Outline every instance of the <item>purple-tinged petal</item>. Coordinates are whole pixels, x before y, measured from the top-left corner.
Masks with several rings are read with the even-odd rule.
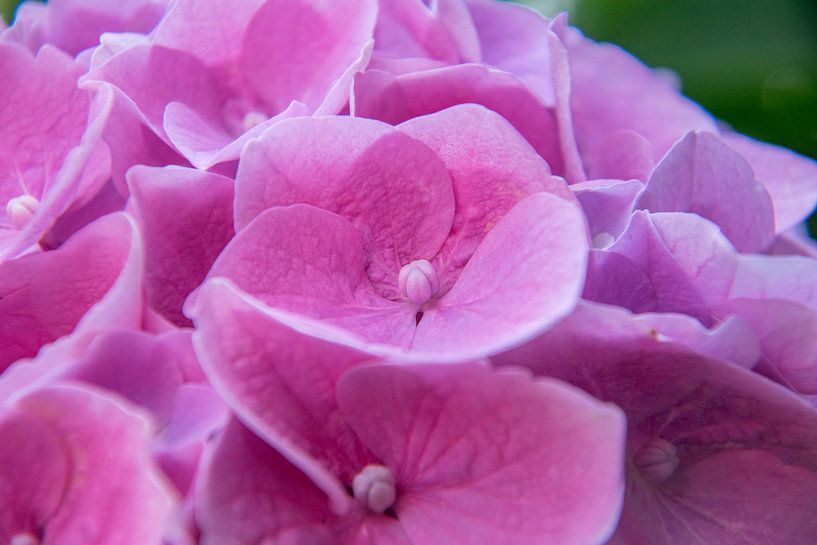
[[[741,367],[693,354],[688,348],[663,341],[653,328],[638,334],[640,326],[623,314],[608,317],[606,328],[596,322],[575,320],[570,328],[555,328],[534,343],[493,359],[501,365],[527,365],[537,372],[573,383],[599,399],[618,404],[627,415],[629,427],[627,494],[621,523],[611,543],[628,545],[708,543],[794,543],[806,545],[817,528],[812,513],[815,508],[814,492],[817,481],[817,413],[796,395]],[[772,475],[776,485],[770,489],[765,480],[750,478],[762,465],[764,474]],[[778,523],[772,524],[764,517],[773,515]]]
[[[755,141],[738,133],[728,133],[721,136],[722,140],[746,159],[754,171],[755,175],[765,186],[773,202],[775,217],[775,226],[778,233],[785,231],[805,219],[814,209],[817,204],[817,164],[812,160],[776,146]]]
[[[628,262],[624,267],[622,260],[608,256],[593,258],[584,295],[598,302],[626,306],[628,301],[637,305],[630,309],[636,312],[679,312],[695,317],[705,325],[711,324],[710,305],[727,299],[737,265],[737,257],[734,249],[714,224],[694,214],[678,213],[664,213],[650,214],[640,211],[634,213],[627,229],[606,252],[624,257]],[[616,292],[612,294],[608,287],[615,287]]]
[[[647,181],[655,165],[651,143],[637,132],[627,129],[620,129],[609,133],[603,140],[599,140],[595,153],[582,155],[588,177],[593,178],[633,179]]]
[[[425,311],[412,344],[413,349],[426,352],[445,353],[453,357],[475,357],[511,347],[542,331],[570,312],[580,297],[587,263],[587,243],[585,222],[577,204],[541,191],[522,200],[490,230],[463,270],[457,282],[436,304]]]
[[[774,214],[771,199],[762,184],[756,180],[749,164],[712,134],[691,132],[672,148],[652,173],[645,189],[637,201],[636,207],[654,212],[691,212],[716,223],[740,252],[755,252],[765,250],[771,243],[774,236]]]
[[[362,441],[394,472],[400,494],[393,508],[399,523],[413,544],[455,543],[467,535],[468,543],[531,544],[547,542],[571,544],[603,543],[615,525],[622,495],[623,420],[617,410],[603,406],[556,381],[532,381],[524,372],[493,372],[478,363],[465,365],[367,366],[352,370],[338,383],[338,401],[342,413]]]
[[[501,3],[488,0],[465,0],[478,35],[483,62],[516,75],[537,94],[544,104],[552,106],[556,102],[548,39],[549,23],[540,13],[528,7],[509,3]]]
[[[139,166],[129,171],[128,178],[134,212],[145,243],[145,290],[148,303],[165,317],[182,326],[191,324],[181,313],[183,301],[203,280],[219,253],[234,235],[232,215],[233,197],[233,181],[220,175],[178,167],[152,168]]]
[[[183,382],[182,374],[175,362],[174,355],[164,344],[152,336],[136,331],[119,331],[100,335],[89,345],[87,354],[64,373],[62,378],[80,381],[100,387],[120,395],[132,403],[149,410],[156,424],[161,427],[168,421],[176,392]]]
[[[377,9],[377,0],[334,0],[330,2],[318,2],[306,0],[267,0],[253,16],[244,32],[239,67],[245,83],[265,105],[270,113],[277,113],[286,109],[293,99],[304,103],[309,111],[317,110],[332,85],[359,56],[363,48],[372,37]]]
[[[817,259],[817,241],[810,236],[806,223],[801,223],[779,234],[770,248],[769,253],[773,255],[799,255]]]
[[[737,258],[737,266],[729,294],[730,299],[748,298],[761,300],[772,299],[791,301],[817,312],[817,260],[801,256],[778,256],[742,255]]]
[[[282,314],[274,311],[264,312],[246,301],[234,289],[209,281],[199,293],[191,312],[196,325],[195,344],[203,366],[211,382],[242,420],[249,425],[315,481],[331,497],[336,513],[349,509],[349,499],[338,479],[351,483],[353,473],[371,461],[371,455],[357,440],[339,415],[335,398],[335,384],[343,371],[371,357],[367,353],[324,338],[314,337],[314,327],[292,320],[282,321]]]
[[[717,131],[713,120],[696,105],[684,97],[668,82],[660,77],[623,50],[610,44],[599,44],[586,39],[577,30],[561,27],[558,32],[568,51],[571,76],[571,88],[570,103],[578,145],[586,165],[595,166],[602,164],[610,146],[609,140],[621,130],[632,131],[644,137],[651,146],[653,162],[657,162],[682,135],[692,130]],[[592,175],[598,178],[614,177],[615,173],[594,168]],[[636,161],[642,161],[643,147],[636,145],[633,149]],[[634,159],[622,158],[628,162]]]
[[[414,332],[414,312],[402,303],[385,299],[376,293],[366,273],[369,261],[364,251],[364,238],[358,229],[339,215],[312,206],[299,204],[286,207],[275,207],[263,212],[231,241],[213,265],[208,277],[226,277],[240,288],[269,305],[324,321],[330,324],[348,329],[363,339],[373,342],[386,342],[400,346],[407,346]]]
[[[126,0],[114,3],[99,2],[95,0],[53,0],[48,3],[47,41],[72,55],[76,55],[82,50],[98,45],[101,34],[105,32],[118,33],[128,32],[139,33],[146,33],[153,29],[165,13],[167,0]]]
[[[737,315],[747,322],[758,337],[765,359],[775,372],[771,378],[778,379],[797,392],[804,394],[817,394],[817,312],[794,302],[771,299],[733,299],[717,307],[717,312],[723,315]]]
[[[571,366],[577,361],[588,359],[592,361],[607,361],[603,348],[608,345],[613,353],[617,350],[629,350],[634,353],[661,350],[673,351],[682,349],[711,357],[719,357],[745,368],[751,368],[760,356],[760,347],[747,323],[739,318],[730,318],[711,329],[704,328],[696,319],[682,314],[662,313],[635,314],[617,307],[582,301],[571,314],[552,329],[529,342],[507,352],[490,357],[494,363],[504,366],[520,366],[529,368],[537,375],[547,375],[560,365]]]
[[[325,495],[295,466],[237,421],[232,420],[220,437],[210,445],[201,470],[201,479],[196,494],[196,517],[201,533],[200,545],[245,545],[249,543],[265,543],[309,545],[327,545],[338,542],[337,536],[325,522],[333,517],[327,506]]]
[[[70,462],[70,474],[59,507],[46,524],[44,545],[152,545],[160,543],[164,520],[171,505],[171,498],[151,462],[148,447],[150,429],[146,420],[110,398],[88,388],[65,384],[43,388],[24,397],[15,404],[17,410],[42,420],[58,436]]]
[[[572,184],[570,187],[580,204],[589,224],[591,237],[594,247],[601,248],[609,246],[625,230],[634,206],[634,202],[638,192],[642,190],[643,184],[635,178],[627,181],[621,180],[595,180]]]

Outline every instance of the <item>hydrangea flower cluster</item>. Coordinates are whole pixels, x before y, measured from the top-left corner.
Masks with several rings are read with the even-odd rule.
[[[0,37],[0,482],[0,544],[18,545],[594,545],[813,545],[817,540],[817,253],[801,224],[817,204],[817,163],[735,133],[681,95],[670,78],[647,68],[619,48],[585,39],[562,15],[550,20],[524,7],[489,0],[53,0],[23,5]]]

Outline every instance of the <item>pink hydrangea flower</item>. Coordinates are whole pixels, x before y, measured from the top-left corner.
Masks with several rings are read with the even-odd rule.
[[[734,350],[723,351],[716,346],[734,334],[724,331],[692,351],[677,342],[690,339],[676,326],[668,330],[672,336],[664,336],[661,322],[641,323],[623,311],[603,307],[583,306],[580,311],[533,343],[493,359],[499,365],[526,365],[538,374],[559,378],[578,386],[600,399],[613,402],[624,410],[628,418],[627,491],[621,522],[610,544],[645,545],[655,543],[682,545],[697,540],[708,543],[766,543],[771,540],[806,545],[817,530],[813,516],[817,487],[817,413],[798,396],[738,366],[695,353],[734,355]]]
[[[817,166],[813,161],[731,132],[678,92],[676,83],[616,47],[587,40],[561,16],[550,19],[522,6],[491,0],[121,0],[56,0],[24,4],[11,27],[0,30],[0,142],[0,355],[0,543],[18,545],[474,544],[813,544],[817,485],[817,246],[802,229],[817,201]]]
[[[541,331],[573,308],[583,281],[587,243],[584,222],[564,183],[551,176],[547,166],[502,118],[482,107],[461,106],[403,124],[396,129],[377,122],[351,118],[298,119],[281,122],[245,148],[236,182],[235,215],[237,234],[214,264],[209,277],[225,277],[268,305],[316,319],[349,332],[360,342],[452,358],[474,357],[512,346]]]
[[[76,82],[83,69],[74,60],[51,46],[44,46],[35,56],[23,47],[12,43],[0,43],[0,101],[4,106],[0,114],[0,143],[5,151],[0,159],[0,263],[35,249],[61,216],[80,207],[94,197],[107,180],[109,164],[108,148],[101,142],[100,135],[110,107],[110,96],[102,93],[92,105],[90,94],[77,88]]]
[[[258,437],[236,422],[229,426],[208,457],[197,511],[203,544],[259,542],[312,542],[361,543],[367,540],[388,544],[455,542],[467,534],[467,542],[514,543],[603,543],[614,526],[621,496],[619,465],[622,420],[616,411],[554,381],[534,381],[519,371],[495,373],[479,363],[411,366],[363,365],[369,354],[303,333],[308,324],[287,324],[262,311],[222,281],[210,281],[197,298],[194,314],[197,328],[195,343],[210,380]]]
[[[152,464],[147,447],[150,434],[149,425],[141,414],[98,390],[72,383],[63,383],[40,388],[0,407],[0,491],[0,504],[3,514],[0,518],[0,538],[4,543],[28,545],[44,544],[133,545],[158,542],[173,499],[160,475]]]
[[[206,2],[186,0],[174,4],[149,38],[126,43],[96,56],[91,71],[83,80],[86,87],[98,89],[114,86],[121,107],[128,109],[157,136],[195,166],[202,168],[237,159],[243,145],[277,119],[296,114],[336,114],[346,105],[350,77],[368,61],[376,5],[373,0],[354,0],[320,3],[303,0],[285,2],[276,0],[260,1]]]

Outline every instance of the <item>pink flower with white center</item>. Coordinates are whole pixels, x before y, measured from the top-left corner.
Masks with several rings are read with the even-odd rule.
[[[226,283],[212,280],[199,292],[193,314],[197,329],[194,342],[206,375],[244,423],[232,422],[207,455],[195,508],[203,544],[236,545],[245,543],[428,544],[441,543],[531,545],[546,542],[577,544],[604,544],[616,521],[622,493],[621,468],[623,419],[614,407],[601,404],[554,380],[533,380],[520,370],[494,372],[481,363],[396,365],[368,364],[369,354],[310,334],[313,323],[286,323],[248,301]]]
[[[328,329],[345,329],[353,344],[367,343],[371,350],[461,359],[508,348],[545,329],[573,308],[583,281],[587,243],[586,228],[578,207],[563,181],[551,175],[547,165],[503,118],[481,107],[466,104],[395,127],[368,120],[344,118],[298,119],[284,121],[247,146],[242,158],[236,183],[235,214],[236,235],[213,265],[208,278],[223,277],[272,308],[314,319]]]

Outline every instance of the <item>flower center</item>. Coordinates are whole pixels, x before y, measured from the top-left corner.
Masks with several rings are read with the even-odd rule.
[[[12,536],[9,545],[40,545],[40,540],[31,534],[29,533],[22,533]]]
[[[257,111],[251,111],[245,114],[243,118],[243,127],[245,132],[251,129],[267,120],[268,118],[264,113]]]
[[[390,469],[382,465],[376,464],[371,464],[364,467],[354,478],[352,483],[353,495],[360,504],[369,510],[376,513],[383,513],[392,506],[396,498],[396,493],[394,477]]]
[[[20,229],[25,226],[35,213],[40,203],[35,197],[26,194],[13,198],[7,202],[6,212],[10,222],[15,229]]]
[[[669,478],[675,471],[679,464],[679,459],[677,453],[677,448],[670,442],[660,438],[655,438],[645,444],[634,456],[633,461],[635,465],[643,476],[649,481],[657,483],[662,482]]]
[[[413,261],[402,267],[399,272],[398,279],[398,285],[403,297],[407,300],[419,306],[424,304],[437,294],[440,286],[438,276],[433,266],[429,261],[424,259]]]

